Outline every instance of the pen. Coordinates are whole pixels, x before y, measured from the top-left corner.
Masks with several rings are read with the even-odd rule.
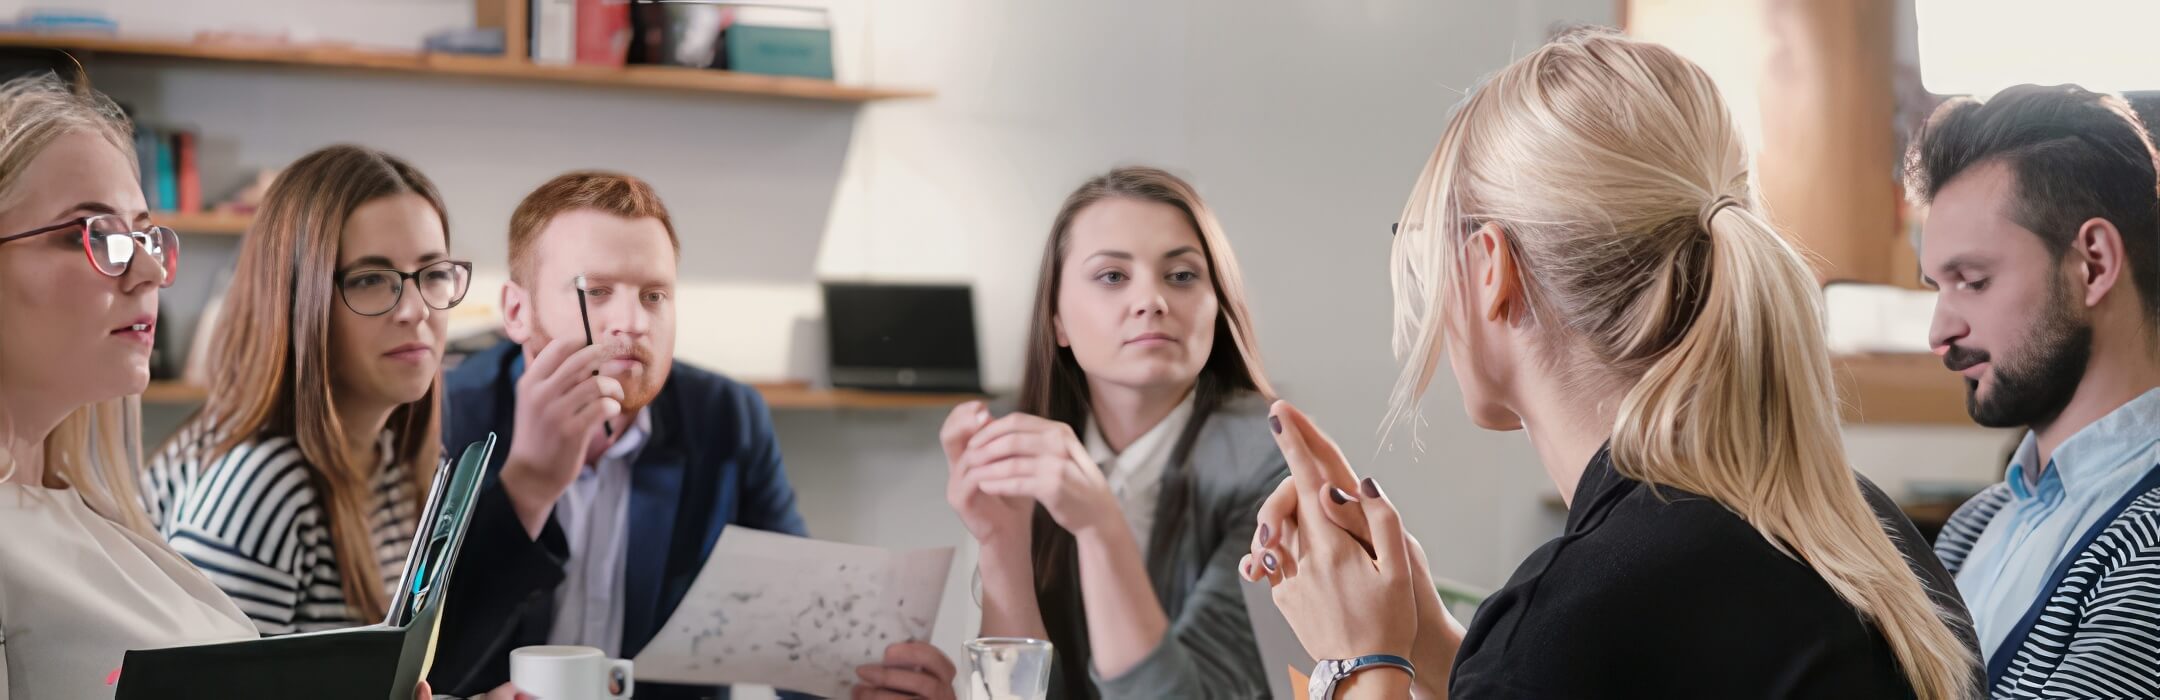
[[[578,295],[579,309],[584,328],[585,338],[588,347],[593,344],[593,340],[586,300],[587,290],[586,277],[581,274],[573,278]],[[612,425],[604,421],[603,426],[604,435],[613,438]],[[593,372],[593,376],[598,377],[601,371],[596,368]]]

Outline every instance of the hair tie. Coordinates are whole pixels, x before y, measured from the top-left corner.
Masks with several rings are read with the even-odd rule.
[[[1703,206],[1698,215],[1698,220],[1703,230],[1707,232],[1711,230],[1711,223],[1715,216],[1723,210],[1730,207],[1742,207],[1741,202],[1728,195],[1721,195]]]

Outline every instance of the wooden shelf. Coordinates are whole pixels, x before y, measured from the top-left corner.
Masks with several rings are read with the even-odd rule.
[[[1966,410],[1966,390],[1962,377],[1946,369],[1938,358],[1930,354],[1867,354],[1835,357],[1832,368],[1839,381],[1844,420],[1851,424],[1920,424],[1974,426]]]
[[[153,222],[173,229],[183,236],[204,235],[239,236],[245,233],[252,220],[252,214],[213,212],[153,212],[150,218]]]
[[[911,393],[815,388],[802,383],[759,383],[754,386],[773,409],[903,409],[922,408],[947,409],[967,401],[984,398],[979,395],[959,393]]]
[[[188,404],[199,403],[207,398],[207,388],[175,381],[152,380],[141,397],[143,404]]]
[[[273,43],[209,43],[91,35],[0,32],[0,48],[43,49],[157,58],[293,66],[601,86],[640,88],[681,92],[731,94],[856,103],[878,100],[929,97],[930,92],[844,85],[825,80],[665,66],[554,66],[489,56],[371,50],[346,46]]]
[[[925,408],[942,410],[982,396],[956,393],[895,393],[839,389],[818,389],[803,383],[759,383],[752,386],[762,394],[770,407],[775,410],[822,410],[855,409],[888,410]],[[188,404],[199,403],[207,398],[207,390],[199,386],[171,381],[152,381],[142,396],[144,404]]]

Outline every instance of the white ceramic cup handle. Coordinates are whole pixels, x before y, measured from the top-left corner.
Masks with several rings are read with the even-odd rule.
[[[608,663],[609,671],[607,680],[611,681],[616,673],[620,673],[624,681],[621,693],[607,695],[612,700],[625,700],[632,697],[635,686],[633,661],[626,659],[609,659]]]

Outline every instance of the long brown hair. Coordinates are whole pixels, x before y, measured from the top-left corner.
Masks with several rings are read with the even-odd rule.
[[[1271,399],[1275,394],[1262,369],[1239,266],[1215,216],[1189,183],[1161,169],[1129,165],[1088,180],[1066,198],[1056,217],[1041,260],[1017,411],[1066,423],[1079,435],[1090,418],[1090,397],[1086,377],[1071,350],[1058,344],[1055,328],[1062,264],[1069,251],[1070,226],[1081,211],[1102,200],[1121,198],[1167,205],[1180,210],[1198,235],[1219,304],[1213,348],[1195,381],[1193,414],[1180,435],[1163,479],[1158,510],[1158,531],[1178,531],[1192,510],[1191,472],[1186,463],[1194,440],[1212,413],[1239,392],[1255,392]],[[1080,610],[1079,592],[1073,572],[1077,569],[1075,540],[1038,506],[1033,522],[1033,567],[1046,630],[1061,641],[1057,646],[1058,663],[1066,669],[1087,669],[1086,644],[1068,641],[1085,638],[1085,619],[1065,617],[1065,610]],[[1062,697],[1089,697],[1085,672],[1066,673]]]
[[[334,287],[342,232],[353,212],[366,203],[391,195],[416,194],[427,200],[444,222],[447,246],[448,218],[435,185],[408,163],[385,153],[359,146],[336,145],[305,155],[276,178],[248,231],[212,347],[209,368],[214,381],[208,400],[189,422],[214,446],[203,455],[223,454],[262,436],[292,436],[306,458],[313,486],[329,509],[331,537],[346,601],[356,619],[367,620],[382,617],[389,603],[368,520],[375,464],[351,463],[331,381],[329,322],[339,303]],[[387,424],[395,434],[394,458],[407,466],[415,501],[427,493],[440,452],[440,377],[420,400],[394,409]]]

